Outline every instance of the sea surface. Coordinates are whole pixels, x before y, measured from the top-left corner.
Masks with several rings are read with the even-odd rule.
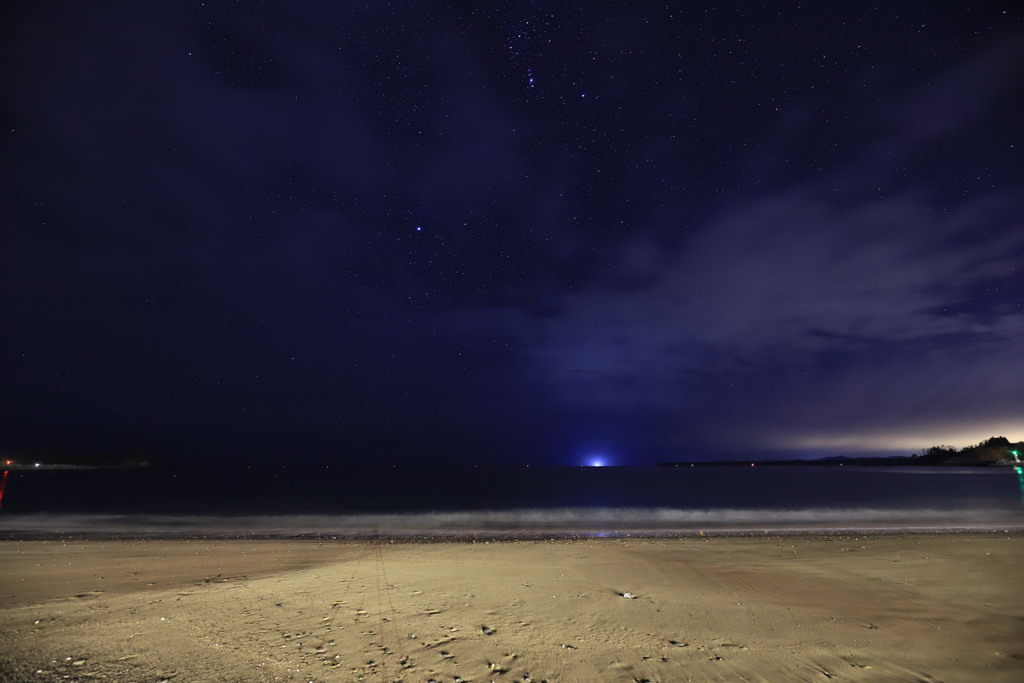
[[[724,466],[716,467],[458,469],[382,468],[254,469],[11,470],[0,510],[0,538],[136,537],[147,538],[255,537],[260,538],[474,538],[584,536],[671,536],[724,533],[874,531],[1024,531],[1024,475],[1013,468],[761,466]]]

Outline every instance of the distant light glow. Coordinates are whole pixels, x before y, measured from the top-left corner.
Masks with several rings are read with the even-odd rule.
[[[777,435],[767,440],[768,445],[779,448],[822,449],[839,449],[851,451],[918,450],[937,445],[945,445],[960,449],[980,443],[994,435],[1005,435],[1012,443],[1024,430],[1024,423],[1018,417],[1008,420],[997,420],[964,426],[957,425],[904,428],[897,432],[865,429],[852,433],[830,433]]]

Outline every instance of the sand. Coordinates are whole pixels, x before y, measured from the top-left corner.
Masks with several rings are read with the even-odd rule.
[[[785,536],[408,543],[337,541],[0,541],[0,672],[1,681],[375,681],[436,682],[705,681],[1024,681],[1024,536],[1004,533],[977,534]]]

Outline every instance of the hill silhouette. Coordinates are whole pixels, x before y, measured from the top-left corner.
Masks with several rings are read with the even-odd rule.
[[[963,466],[986,465],[1013,465],[1015,461],[1014,450],[1019,455],[1024,454],[1024,442],[1011,442],[1004,436],[994,436],[976,445],[958,450],[948,446],[934,446],[913,457],[913,464],[928,465],[952,465]]]

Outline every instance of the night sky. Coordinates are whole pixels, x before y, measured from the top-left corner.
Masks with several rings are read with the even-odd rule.
[[[599,455],[609,464],[650,464],[667,460],[909,453],[935,444],[965,446],[995,435],[1024,439],[1024,17],[1020,3],[626,2],[223,2],[16,2],[3,11],[0,279],[0,451],[141,449],[188,462],[579,464]]]

